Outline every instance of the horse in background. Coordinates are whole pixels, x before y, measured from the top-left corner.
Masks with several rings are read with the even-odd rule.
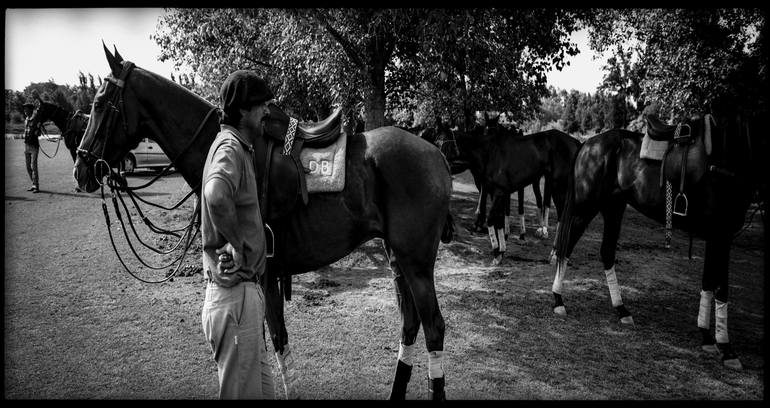
[[[417,349],[415,343],[419,329],[423,328],[428,357],[427,369],[433,399],[445,399],[443,357],[445,325],[436,294],[434,271],[439,242],[451,242],[453,226],[449,207],[452,189],[451,178],[446,160],[436,147],[396,127],[387,126],[360,133],[340,133],[334,115],[316,126],[296,125],[296,132],[286,133],[296,122],[274,104],[269,104],[270,114],[264,123],[264,136],[254,144],[261,210],[266,212],[263,221],[271,225],[274,249],[262,281],[267,307],[266,318],[287,395],[290,399],[298,389],[284,318],[284,297],[289,300],[291,275],[313,271],[337,261],[373,238],[381,238],[394,277],[393,281],[402,322],[400,347],[390,398],[404,400]],[[209,148],[219,130],[217,107],[176,83],[122,59],[116,49],[115,56],[104,47],[111,73],[97,92],[91,112],[91,121],[79,147],[73,175],[84,190],[92,192],[98,189],[105,172],[118,165],[121,159],[146,136],[156,141],[188,184],[199,195],[203,169]],[[346,144],[344,189],[320,194],[304,194],[304,167],[296,163],[302,146],[321,148],[343,138]]]
[[[548,200],[553,196],[557,214],[557,236],[565,207],[569,178],[574,158],[581,144],[580,141],[561,131],[553,129],[526,135],[519,130],[510,130],[500,126],[488,126],[487,130],[492,136],[489,142],[490,152],[486,169],[486,178],[493,201],[489,216],[489,234],[493,249],[494,263],[500,263],[506,249],[505,237],[503,231],[503,218],[510,201],[509,196],[512,191],[521,191],[523,187],[533,183],[538,183],[541,178],[545,177],[546,195]],[[544,212],[545,226],[547,226],[548,213]],[[553,257],[555,251],[554,247],[549,257]]]
[[[89,115],[79,110],[73,112],[65,109],[54,103],[44,101],[38,97],[39,103],[31,118],[31,122],[33,126],[41,126],[48,121],[52,121],[60,131],[66,147],[69,151],[74,164],[77,156],[77,148],[82,139],[89,121]]]
[[[611,130],[592,137],[585,142],[578,152],[570,178],[566,208],[557,237],[556,270],[552,290],[555,300],[554,313],[566,315],[562,294],[569,259],[578,241],[594,217],[601,212],[604,224],[600,255],[612,303],[622,323],[633,324],[633,319],[623,302],[616,274],[616,249],[625,207],[630,205],[649,218],[663,223],[669,211],[673,213],[673,226],[705,238],[706,244],[697,325],[701,333],[703,350],[721,355],[724,366],[735,369],[743,368],[730,344],[727,325],[728,305],[728,274],[730,249],[734,235],[744,225],[746,213],[759,182],[758,177],[766,177],[768,168],[760,169],[757,160],[767,163],[768,151],[763,132],[732,120],[715,121],[712,115],[697,114],[674,125],[664,125],[654,116],[647,116],[647,133],[671,143],[661,161],[639,157],[645,134],[618,129]],[[666,194],[664,180],[675,184],[687,205],[676,210],[676,202],[672,203],[673,193]],[[710,334],[711,311],[714,311],[715,335]]]
[[[466,171],[470,171],[479,194],[476,207],[474,211],[475,220],[470,230],[474,232],[486,233],[488,229],[487,220],[487,200],[489,195],[486,177],[486,168],[490,151],[490,143],[492,136],[488,129],[497,125],[497,118],[490,118],[485,114],[486,120],[484,126],[476,122],[470,131],[463,131],[452,127],[449,123],[443,122],[441,118],[437,117],[434,127],[426,129],[424,138],[433,140],[448,160],[453,175]],[[546,195],[544,200],[540,188],[540,179],[531,183],[536,200],[540,225],[535,234],[547,238],[547,214],[550,201],[549,186],[545,185]],[[526,230],[524,211],[524,187],[518,190],[518,213],[520,217],[520,231],[519,239],[523,240]],[[510,218],[510,199],[505,209],[506,215],[504,219],[506,240],[509,232]]]

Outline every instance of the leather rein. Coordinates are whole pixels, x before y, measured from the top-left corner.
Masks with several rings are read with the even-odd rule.
[[[119,79],[108,77],[104,79],[119,88],[114,97],[107,102],[109,111],[107,112],[104,142],[100,157],[92,152],[97,137],[93,138],[86,149],[77,148],[77,152],[87,165],[93,166],[93,175],[100,186],[102,201],[102,207],[112,246],[120,262],[126,271],[136,279],[145,283],[163,283],[176,276],[182,265],[186,255],[200,229],[200,200],[197,200],[189,222],[185,227],[171,230],[160,228],[153,224],[142,211],[137,200],[149,205],[166,210],[178,209],[200,186],[201,181],[183,198],[173,206],[167,207],[147,201],[135,193],[137,191],[148,187],[167,174],[170,170],[189,149],[197,139],[204,127],[218,108],[212,107],[198,127],[191,140],[185,147],[161,172],[148,182],[139,186],[128,186],[125,177],[114,171],[103,157],[109,137],[119,115],[124,132],[127,133],[128,128],[123,107],[123,94],[126,78],[135,64],[126,60]],[[176,268],[163,279],[155,281],[144,280],[129,269],[117,249],[110,225],[110,219],[105,196],[105,184],[109,187],[115,213],[121,225],[125,237],[131,251],[141,264],[150,269],[157,270],[165,269],[177,263]],[[136,230],[126,202],[121,194],[122,191],[131,199],[141,219],[150,230],[158,234],[175,237],[177,241],[169,250],[165,251],[151,247],[143,241]],[[160,255],[169,255],[183,246],[182,253],[166,265],[152,266],[143,260],[132,243],[118,204],[118,199],[122,205],[135,239],[145,247]],[[99,177],[100,166],[107,168],[107,181],[102,183],[103,176]],[[103,118],[97,125],[94,135],[99,135],[99,128],[105,123]]]

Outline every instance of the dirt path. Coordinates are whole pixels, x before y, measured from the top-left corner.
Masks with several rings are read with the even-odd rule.
[[[637,322],[635,327],[621,327],[615,319],[598,256],[602,221],[596,218],[576,249],[565,285],[566,319],[551,313],[553,267],[545,262],[552,240],[536,240],[530,230],[526,242],[511,241],[503,265],[491,267],[487,237],[468,233],[476,193],[466,173],[456,178],[452,210],[459,228],[454,242],[441,246],[436,271],[438,297],[447,325],[447,395],[453,399],[764,399],[764,278],[762,274],[762,224],[756,223],[736,240],[731,265],[730,337],[746,368],[740,372],[725,371],[717,359],[701,354],[696,322],[703,242],[695,239],[693,261],[687,260],[687,235],[675,231],[672,251],[662,250],[663,229],[632,210],[627,210],[618,256],[618,277],[626,303]],[[200,273],[155,285],[141,283],[125,273],[110,245],[98,194],[74,193],[71,158],[62,148],[53,160],[40,155],[41,193],[29,194],[21,140],[5,140],[5,398],[210,399],[217,395],[216,369],[203,338],[199,318],[204,286]],[[305,399],[386,399],[398,350],[400,326],[389,270],[378,240],[373,240],[338,262],[320,270],[295,277],[293,298],[286,308],[288,328]],[[145,197],[169,206],[190,190],[177,174],[161,181]],[[427,354],[422,349],[406,396],[411,399],[426,399]],[[163,224],[179,225],[185,218],[161,210],[149,212]],[[528,191],[528,221],[534,221],[533,199]],[[149,173],[130,178],[132,185],[149,180]],[[187,260],[192,267],[200,261],[197,251]],[[51,154],[53,144],[42,145]],[[284,395],[277,381],[277,396]],[[425,344],[421,331],[417,344]],[[551,216],[551,235],[556,222]]]

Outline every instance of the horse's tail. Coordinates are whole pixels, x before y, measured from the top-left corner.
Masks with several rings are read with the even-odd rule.
[[[558,232],[556,239],[555,246],[557,260],[563,260],[567,255],[567,249],[569,244],[573,215],[575,207],[575,196],[574,192],[575,188],[575,166],[577,158],[577,151],[571,162],[572,169],[569,171],[567,179],[567,190],[563,207],[560,211],[560,216]]]
[[[453,238],[455,229],[453,218],[450,211],[448,212],[442,232],[441,237],[441,242],[446,243],[444,244],[451,242]]]

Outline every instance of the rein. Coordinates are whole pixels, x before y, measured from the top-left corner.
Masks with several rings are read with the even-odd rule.
[[[196,204],[189,222],[186,227],[170,230],[156,227],[142,211],[136,199],[153,206],[167,210],[173,210],[178,208],[201,186],[201,181],[183,198],[173,206],[167,207],[147,201],[139,196],[136,191],[146,188],[153,184],[163,176],[167,175],[169,171],[189,149],[197,139],[206,124],[218,108],[212,107],[195,132],[191,140],[161,172],[151,180],[143,185],[137,186],[128,186],[125,177],[113,171],[103,157],[107,142],[106,136],[101,158],[90,152],[96,140],[95,136],[87,149],[78,149],[78,154],[86,161],[96,159],[93,163],[93,171],[101,190],[103,211],[112,246],[119,260],[126,271],[135,278],[145,283],[163,283],[173,278],[178,272],[182,265],[186,255],[200,229],[200,200],[196,200]],[[179,263],[173,271],[167,274],[165,278],[157,281],[151,281],[143,279],[130,270],[119,253],[110,226],[110,219],[105,196],[105,183],[109,187],[114,210],[123,230],[127,242],[131,251],[141,264],[150,269],[159,270],[168,268],[174,264]],[[162,251],[146,244],[139,235],[130,216],[128,207],[121,193],[126,193],[130,198],[144,223],[152,232],[166,236],[173,236],[179,239],[169,251]],[[129,225],[134,235],[140,244],[158,254],[167,255],[179,249],[185,241],[182,253],[168,264],[155,267],[145,262],[137,252],[131,240],[118,204],[119,199],[127,216]],[[124,131],[127,133],[127,124],[123,108],[122,90],[124,89],[125,79],[134,65],[128,60],[124,66],[120,79],[105,78],[111,83],[117,86],[120,90],[116,98],[109,102],[109,109],[105,134],[111,132],[115,114],[120,114]],[[107,167],[107,182],[103,183],[97,175],[100,165]],[[103,122],[99,122],[95,134],[97,134]]]
[[[54,152],[52,156],[47,154],[42,147],[42,146],[43,145],[39,146],[39,149],[44,155],[50,159],[53,159],[57,155],[63,135],[60,135],[60,136],[57,140],[56,150]],[[39,127],[41,134],[45,136],[46,140],[51,141],[50,137],[42,124],[40,124]]]

